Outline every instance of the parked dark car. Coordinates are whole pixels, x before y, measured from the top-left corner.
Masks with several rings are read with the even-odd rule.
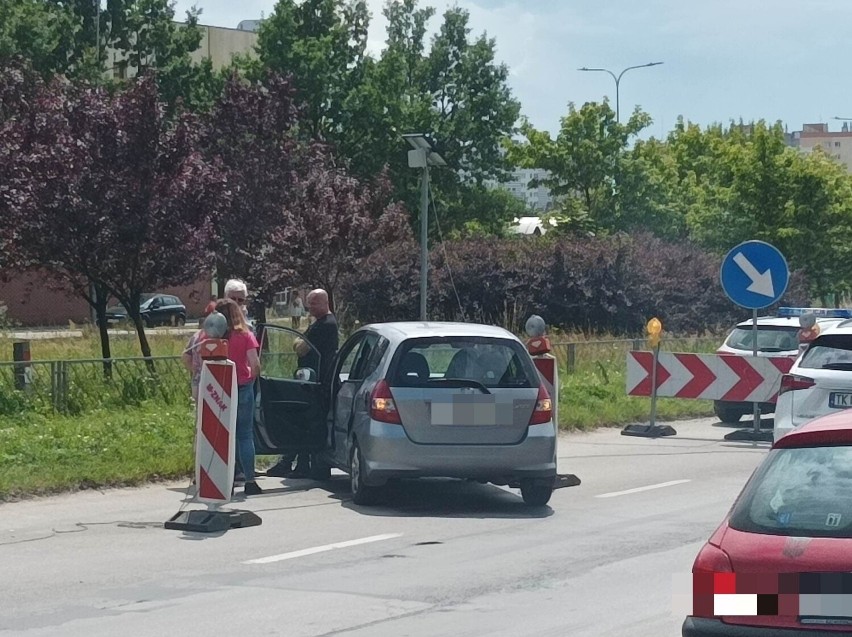
[[[162,294],[144,294],[140,306],[140,314],[146,327],[154,327],[158,325],[172,325],[181,326],[186,323],[186,308],[177,296]],[[128,313],[122,305],[116,305],[107,309],[106,317],[109,324],[129,321]]]

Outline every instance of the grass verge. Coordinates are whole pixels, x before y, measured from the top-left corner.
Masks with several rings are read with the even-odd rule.
[[[597,371],[585,371],[560,375],[559,417],[561,430],[586,430],[602,426],[619,426],[636,422],[647,422],[650,416],[651,398],[626,396],[625,371],[601,368]],[[657,400],[657,420],[662,421],[713,415],[712,401],[665,398]]]
[[[161,404],[146,403],[137,408],[111,411],[99,410],[80,416],[43,415],[36,413],[27,413],[14,416],[0,416],[0,501],[24,496],[93,487],[132,485],[154,480],[188,475],[193,464],[193,427],[190,406],[164,408]]]

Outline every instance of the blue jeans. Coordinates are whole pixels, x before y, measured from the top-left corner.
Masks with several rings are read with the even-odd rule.
[[[236,424],[236,455],[238,463],[245,475],[246,482],[255,482],[255,451],[253,426],[255,399],[254,383],[238,386],[238,400]]]

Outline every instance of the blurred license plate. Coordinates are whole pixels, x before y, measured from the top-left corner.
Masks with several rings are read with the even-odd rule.
[[[829,408],[852,408],[852,393],[832,392],[829,396]]]
[[[432,400],[431,405],[431,424],[438,426],[467,425],[497,425],[497,407],[494,395],[481,395],[455,395],[450,399],[443,401]]]

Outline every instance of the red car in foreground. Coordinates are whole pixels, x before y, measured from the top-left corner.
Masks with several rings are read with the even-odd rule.
[[[804,637],[852,635],[852,409],[815,419],[778,440],[746,485],[728,515],[696,557],[693,567],[693,614],[687,617],[682,628],[683,637]]]

